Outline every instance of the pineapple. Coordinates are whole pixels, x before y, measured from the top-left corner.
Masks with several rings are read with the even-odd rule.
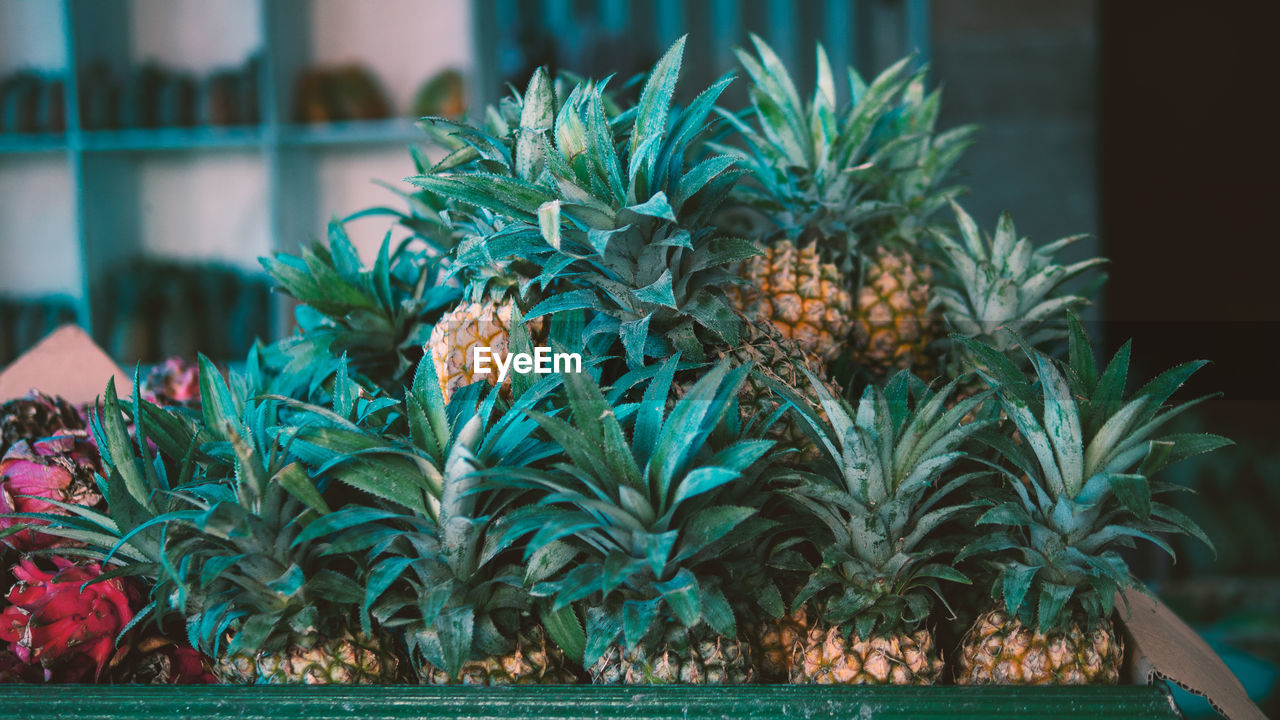
[[[881,381],[894,369],[924,367],[937,318],[931,307],[931,285],[925,265],[930,216],[960,189],[944,185],[973,128],[935,133],[940,95],[924,95],[924,70],[909,74],[906,58],[881,73],[869,86],[849,68],[851,104],[839,110],[833,73],[822,46],[817,46],[817,82],[811,101],[803,103],[785,66],[766,43],[752,35],[758,58],[740,49],[737,57],[752,80],[751,97],[759,130],[725,111],[747,148],[714,147],[741,160],[753,183],[741,183],[723,216],[744,217],[738,208],[749,207],[772,223],[752,235],[784,257],[796,251],[813,255],[822,283],[809,282],[798,291],[803,306],[827,306],[821,316],[824,330],[844,332],[823,349],[831,358],[846,355]],[[749,264],[744,275],[766,301],[757,303],[763,314],[790,335],[799,334],[783,311],[792,304],[791,266]]]
[[[543,70],[536,73],[522,100],[521,130],[513,138],[492,136],[472,128],[455,128],[454,133],[471,141],[458,160],[451,157],[412,181],[460,207],[454,221],[468,230],[456,254],[461,265],[488,263],[538,268],[534,276],[544,298],[525,316],[587,314],[577,334],[564,342],[601,357],[617,352],[631,369],[678,352],[690,363],[708,363],[726,357],[751,363],[785,383],[797,363],[823,373],[821,357],[808,354],[776,327],[742,318],[726,295],[739,281],[731,268],[760,253],[753,243],[720,232],[710,221],[740,174],[730,157],[712,157],[694,164],[691,149],[706,130],[714,102],[731,78],[722,78],[682,109],[671,106],[685,41],[680,40],[662,57],[646,83],[633,113],[610,117],[608,97],[602,85],[585,81],[558,101]],[[743,384],[742,411],[774,413],[779,401],[764,381]],[[438,358],[458,357],[463,343],[438,344],[431,353]],[[779,429],[780,436],[802,437],[798,430]],[[683,373],[677,384],[688,386]]]
[[[259,653],[253,666],[254,682],[258,684],[336,684],[343,685],[385,683],[397,679],[396,662],[393,653],[394,641],[387,635],[368,637],[348,632],[340,635],[306,640],[288,646],[281,651]],[[225,680],[231,676],[228,666],[234,667],[234,678],[242,682],[246,655],[231,655],[221,659],[215,667],[215,674]]]
[[[629,367],[642,367],[648,357],[665,357],[678,350],[690,361],[707,361],[707,346],[738,343],[739,322],[723,292],[736,279],[729,267],[758,253],[752,243],[720,234],[708,221],[740,174],[726,158],[711,158],[695,165],[689,158],[691,146],[706,130],[714,102],[731,78],[722,78],[682,111],[671,106],[683,53],[683,38],[661,58],[646,84],[634,113],[609,119],[603,85],[588,81],[576,86],[558,103],[544,70],[536,73],[523,99],[522,127],[512,142],[468,127],[455,131],[474,145],[465,157],[482,159],[461,163],[449,158],[411,182],[462,206],[455,221],[473,230],[456,254],[463,260],[535,269],[532,279],[539,288],[555,287],[525,317],[582,309],[593,314],[582,334],[583,346],[617,342]]]
[[[438,685],[458,683],[464,685],[495,686],[525,684],[574,684],[577,680],[575,673],[568,667],[563,651],[549,640],[539,625],[533,625],[529,631],[517,635],[511,649],[501,654],[464,662],[456,674],[452,675],[436,666],[425,663],[419,670],[419,677],[425,684]]]
[[[363,551],[338,549],[320,538],[315,528],[331,510],[316,487],[344,481],[358,486],[369,481],[356,478],[363,465],[330,463],[314,479],[286,440],[296,429],[277,430],[280,405],[276,399],[232,392],[214,365],[201,356],[199,372],[204,424],[198,431],[205,451],[184,456],[181,471],[191,482],[170,493],[180,505],[151,521],[165,526],[163,561],[174,587],[173,609],[186,615],[189,635],[197,648],[215,659],[212,671],[223,682],[288,683],[378,683],[396,681],[400,664],[392,638],[368,623],[356,623],[363,592],[350,581],[362,569]],[[158,410],[157,435],[174,433],[181,416]],[[128,467],[113,449],[112,460],[119,467]],[[352,385],[350,377],[342,377],[337,384]]]
[[[983,399],[976,396],[946,409],[957,380],[935,394],[906,372],[897,374],[884,390],[869,384],[855,410],[818,386],[828,422],[797,405],[818,445],[825,451],[822,463],[811,470],[786,472],[778,480],[795,485],[786,493],[806,516],[825,530],[818,541],[823,558],[795,600],[796,612],[778,629],[778,641],[790,635],[789,679],[792,683],[931,684],[939,679],[943,664],[926,623],[940,591],[939,580],[969,582],[946,559],[951,550],[942,528],[974,505],[955,501],[954,494],[980,475],[953,469],[966,454],[960,446],[987,422],[961,424],[960,419]]]
[[[803,643],[809,633],[809,621],[805,608],[800,608],[779,618],[768,619],[762,622],[746,626],[746,634],[751,639],[753,656],[759,681],[767,683],[786,683],[790,680],[794,647]]]
[[[494,388],[475,388],[484,394],[457,393],[447,405],[432,357],[423,359],[405,399],[411,437],[402,439],[358,428],[347,421],[314,421],[298,431],[295,440],[304,456],[322,457],[360,448],[363,473],[381,486],[366,486],[374,495],[394,501],[398,507],[365,508],[352,504],[335,514],[326,531],[333,529],[333,543],[342,546],[378,545],[368,571],[362,623],[369,624],[369,614],[404,637],[419,680],[429,684],[457,683],[483,685],[574,682],[563,654],[533,617],[536,610],[523,586],[518,552],[490,552],[489,548],[504,546],[498,536],[508,509],[524,491],[484,485],[484,473],[507,462],[533,463],[555,451],[545,442],[529,437],[536,424],[523,414],[506,410]],[[426,476],[428,501],[417,505],[396,494],[395,486],[404,475]],[[522,408],[545,396],[556,381],[544,380],[540,386],[512,391],[512,400]],[[354,513],[352,521],[339,520]]]
[[[858,312],[853,324],[853,350],[858,363],[868,369],[875,378],[884,378],[890,371],[908,369],[918,373],[931,370],[931,359],[927,349],[938,335],[939,318],[932,308],[932,271],[926,266],[917,266],[909,254],[879,247],[867,261],[865,278],[859,289],[857,299]]]
[[[741,423],[763,422],[766,426],[766,436],[777,443],[776,450],[794,451],[780,457],[782,463],[806,462],[815,458],[817,450],[791,414],[785,412],[786,402],[778,391],[779,387],[790,388],[798,392],[805,403],[816,412],[821,412],[819,401],[808,386],[805,371],[825,378],[827,365],[808,353],[797,343],[785,337],[774,324],[760,319],[740,315],[740,341],[737,345],[722,344],[709,348],[710,352],[739,366],[751,366],[752,371],[740,386],[737,400]],[[702,366],[677,373],[670,402],[682,398],[706,369]],[[827,384],[831,392],[838,392],[833,384]]]
[[[656,648],[652,649],[643,644],[630,648],[618,644],[610,645],[589,671],[595,684],[607,685],[668,684],[742,684],[750,681],[752,671],[748,644],[713,634],[705,634],[695,640],[682,628],[674,628],[668,631]]]
[[[991,591],[997,605],[977,619],[962,643],[955,680],[962,684],[1052,684],[1117,683],[1123,658],[1123,641],[1110,620],[1118,590],[1140,586],[1117,551],[1142,538],[1170,551],[1157,533],[1187,533],[1209,544],[1209,540],[1186,515],[1155,498],[1179,488],[1152,476],[1174,461],[1228,444],[1225,439],[1209,435],[1156,435],[1162,425],[1199,400],[1170,407],[1165,402],[1204,362],[1187,363],[1164,372],[1126,400],[1124,396],[1130,345],[1124,345],[1100,375],[1082,328],[1073,317],[1069,327],[1070,361],[1060,363],[1033,349],[1025,350],[1036,375],[1030,379],[999,351],[968,339],[961,342],[987,379],[997,387],[999,402],[1022,439],[1019,443],[997,434],[988,439],[1001,456],[1009,490],[1004,498],[995,498],[977,523],[992,533],[966,547],[962,555],[998,551],[1001,564]]]
[[[838,356],[852,329],[853,300],[838,269],[833,264],[821,262],[816,245],[797,248],[794,243],[785,240],[765,247],[763,255],[747,260],[740,272],[750,285],[744,289],[732,288],[730,295],[747,314],[770,322],[783,337],[794,342],[809,356],[828,361]]]
[[[553,573],[540,573],[532,592],[552,599],[552,610],[572,613],[577,604],[586,616],[581,658],[595,684],[746,683],[753,677],[749,647],[737,637],[737,622],[726,595],[724,569],[743,541],[769,527],[757,514],[763,499],[759,477],[760,461],[772,444],[741,432],[733,404],[749,367],[730,369],[726,360],[716,365],[667,412],[678,357],[659,365],[637,405],[626,402],[619,391],[604,392],[587,374],[564,375],[570,414],[567,418],[531,412],[545,433],[564,447],[564,460],[545,470],[515,468],[506,472],[543,495],[541,503],[516,511],[514,523],[538,529],[527,544],[531,567],[547,552],[561,558]]]
[[[517,256],[493,257],[486,243],[509,229],[502,215],[454,187],[444,190],[424,182],[419,194],[433,199],[433,204],[449,209],[449,222],[457,241],[446,257],[449,279],[464,286],[464,300],[447,313],[433,328],[425,349],[433,358],[446,403],[457,388],[479,380],[474,374],[472,351],[474,347],[490,347],[496,354],[507,352],[515,309],[528,310],[540,294],[526,289],[543,270],[537,261]],[[549,140],[558,106],[554,84],[544,69],[539,69],[531,78],[524,95],[506,99],[499,109],[490,108],[487,119],[488,142],[516,159],[512,172],[520,179],[532,181],[540,170],[540,143]],[[478,169],[477,162],[483,160],[476,147],[460,139],[478,131],[443,120],[436,125],[428,123],[427,129],[439,142],[456,149],[445,160],[431,168],[420,167],[421,176]],[[501,199],[501,188],[486,189],[488,200]],[[536,321],[528,329],[538,334],[545,324]]]
[[[510,301],[503,303],[463,303],[444,315],[433,327],[426,346],[434,364],[443,397],[446,402],[458,388],[483,379],[474,372],[473,352],[476,347],[487,347],[497,358],[507,355],[514,305]],[[496,382],[496,374],[490,367],[489,382]]]

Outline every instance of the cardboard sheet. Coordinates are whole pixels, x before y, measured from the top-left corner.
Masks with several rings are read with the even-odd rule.
[[[1266,720],[1266,716],[1249,698],[1242,685],[1221,659],[1199,635],[1162,603],[1138,590],[1126,590],[1122,594],[1129,604],[1130,612],[1126,618],[1124,600],[1117,598],[1116,607],[1129,640],[1132,654],[1132,672],[1134,682],[1149,683],[1156,678],[1169,680],[1186,690],[1206,698],[1214,708],[1230,720]]]
[[[116,390],[122,398],[132,394],[132,380],[90,337],[84,330],[75,325],[65,325],[50,334],[16,360],[0,374],[0,403],[24,396],[33,388],[50,395],[59,396],[74,404],[88,404],[103,394],[109,378],[115,376]]]

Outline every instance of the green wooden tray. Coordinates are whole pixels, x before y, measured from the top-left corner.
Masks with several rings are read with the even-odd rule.
[[[899,688],[811,686],[657,687],[532,686],[499,688],[392,686],[375,687],[229,686],[56,686],[0,685],[0,717],[30,720],[73,718],[77,720],[112,720],[128,718],[235,718],[239,720],[326,720],[344,718],[367,720],[402,720],[412,718],[649,718],[844,718],[860,720],[967,718],[1107,718],[1113,720],[1145,718],[1175,719],[1181,717],[1164,686],[1061,688],[975,688],[955,687]]]

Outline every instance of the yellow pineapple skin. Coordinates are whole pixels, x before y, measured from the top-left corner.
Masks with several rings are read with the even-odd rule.
[[[587,670],[594,684],[621,684],[626,685],[649,684],[695,684],[700,685],[747,684],[755,677],[748,645],[738,640],[717,636],[707,638],[681,649],[667,643],[651,651],[641,646],[630,649],[614,644]]]
[[[1102,620],[1086,631],[1079,622],[1073,622],[1066,630],[1046,633],[1027,627],[1000,608],[986,613],[977,619],[963,640],[956,670],[956,684],[1078,685],[1118,683],[1124,652],[1123,641],[1109,620]]]
[[[873,634],[865,640],[855,635],[847,636],[837,627],[810,627],[804,640],[793,647],[789,680],[793,684],[865,684],[888,685],[932,685],[941,677],[944,664],[936,649],[932,634],[927,630],[881,636]]]
[[[792,650],[797,644],[802,644],[808,633],[808,624],[805,611],[802,609],[778,619],[765,621],[757,627],[747,627],[748,637],[753,638],[753,655],[757,677],[764,683],[788,683],[790,678],[793,654]]]
[[[855,362],[869,370],[873,375],[883,377],[897,370],[910,368],[918,375],[928,375],[932,363],[926,348],[936,339],[941,322],[938,313],[930,308],[932,292],[932,272],[929,268],[916,265],[908,254],[880,248],[867,261],[863,283],[857,295],[857,309],[854,315],[852,348]]]
[[[854,307],[852,295],[845,286],[844,278],[835,264],[822,262],[815,243],[799,249],[792,241],[782,241],[764,248],[764,254],[750,259],[741,268],[742,277],[752,284],[746,288],[733,288],[730,294],[736,305],[746,313],[771,323],[783,337],[794,342],[808,354],[829,361],[845,352],[853,323]]]
[[[494,357],[505,356],[508,351],[513,306],[511,302],[465,302],[443,316],[433,328],[427,343],[443,396],[446,402],[456,390],[484,378],[496,385],[497,375],[495,364],[490,361],[488,375],[476,374],[472,354],[475,347],[489,347]],[[506,383],[511,382],[508,374]]]
[[[518,639],[515,648],[509,654],[466,662],[456,678],[451,678],[442,670],[425,663],[418,671],[419,680],[424,684],[434,685],[457,684],[479,686],[494,686],[540,684],[574,684],[578,679],[568,668],[562,652],[545,638],[545,634],[538,630]]]
[[[256,684],[258,679],[257,664],[254,656],[243,654],[223,656],[214,662],[211,671],[221,684],[248,685]]]
[[[222,682],[237,684],[261,684],[352,685],[393,683],[398,679],[399,659],[387,649],[393,645],[389,638],[371,639],[346,635],[338,638],[320,639],[308,647],[296,645],[279,652],[262,652],[253,657],[242,654],[225,656],[217,661],[212,668],[214,675]]]

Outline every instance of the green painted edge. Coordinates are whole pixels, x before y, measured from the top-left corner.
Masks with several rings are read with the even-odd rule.
[[[530,718],[566,720],[584,718],[773,718],[777,717],[887,719],[984,718],[1052,718],[1171,719],[1181,717],[1163,685],[1110,687],[896,687],[770,686],[704,687],[694,686],[638,687],[569,686],[459,687],[388,686],[379,687],[299,686],[125,686],[0,685],[0,715],[23,719],[65,718],[113,720],[120,718],[234,718],[241,720],[326,720],[351,717],[366,720],[403,720],[411,718]]]

